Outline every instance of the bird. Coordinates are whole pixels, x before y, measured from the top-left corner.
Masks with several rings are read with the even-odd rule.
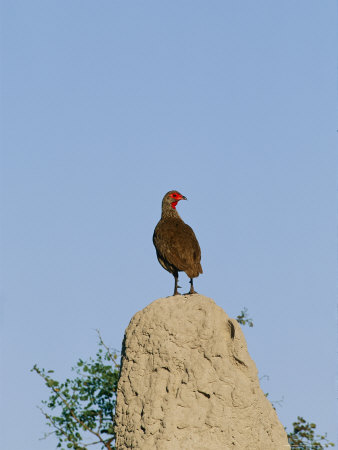
[[[186,273],[190,280],[191,285],[189,294],[195,294],[193,283],[193,279],[203,273],[201,262],[201,250],[193,229],[182,220],[176,209],[177,204],[181,200],[186,200],[188,199],[176,190],[171,190],[164,195],[162,202],[162,211],[161,218],[154,229],[153,238],[153,243],[155,247],[158,260],[162,267],[173,275],[175,280],[174,296],[179,295],[178,288],[178,272],[182,271]]]

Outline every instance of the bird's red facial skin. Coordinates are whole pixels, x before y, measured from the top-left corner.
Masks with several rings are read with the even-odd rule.
[[[182,199],[182,196],[176,192],[174,192],[170,194],[170,198],[171,197],[176,200],[175,201],[171,203],[171,206],[175,211],[178,201]]]
[[[174,198],[176,200],[181,200],[183,198],[182,195],[181,195],[176,192],[174,192],[170,194],[170,197]]]

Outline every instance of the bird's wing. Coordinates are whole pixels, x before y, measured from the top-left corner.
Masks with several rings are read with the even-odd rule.
[[[196,264],[200,262],[201,252],[198,242],[192,229],[182,221],[173,221],[165,224],[158,224],[154,233],[154,243],[157,250],[164,259],[181,271],[187,270],[192,264]]]

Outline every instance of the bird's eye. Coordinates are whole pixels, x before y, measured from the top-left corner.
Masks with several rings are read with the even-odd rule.
[[[172,193],[171,196],[173,198],[177,198],[178,196],[179,195],[175,192],[176,193]]]

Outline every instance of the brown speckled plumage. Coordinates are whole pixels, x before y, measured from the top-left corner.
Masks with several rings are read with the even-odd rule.
[[[177,290],[178,272],[183,271],[187,274],[190,279],[191,286],[190,293],[194,293],[193,282],[193,278],[198,277],[203,271],[200,263],[201,257],[201,252],[199,244],[192,228],[183,221],[176,210],[176,205],[178,201],[186,198],[176,190],[167,192],[162,201],[162,213],[161,218],[154,231],[153,238],[153,242],[156,249],[158,260],[164,269],[172,273],[175,279],[175,284],[174,295],[178,294]]]

